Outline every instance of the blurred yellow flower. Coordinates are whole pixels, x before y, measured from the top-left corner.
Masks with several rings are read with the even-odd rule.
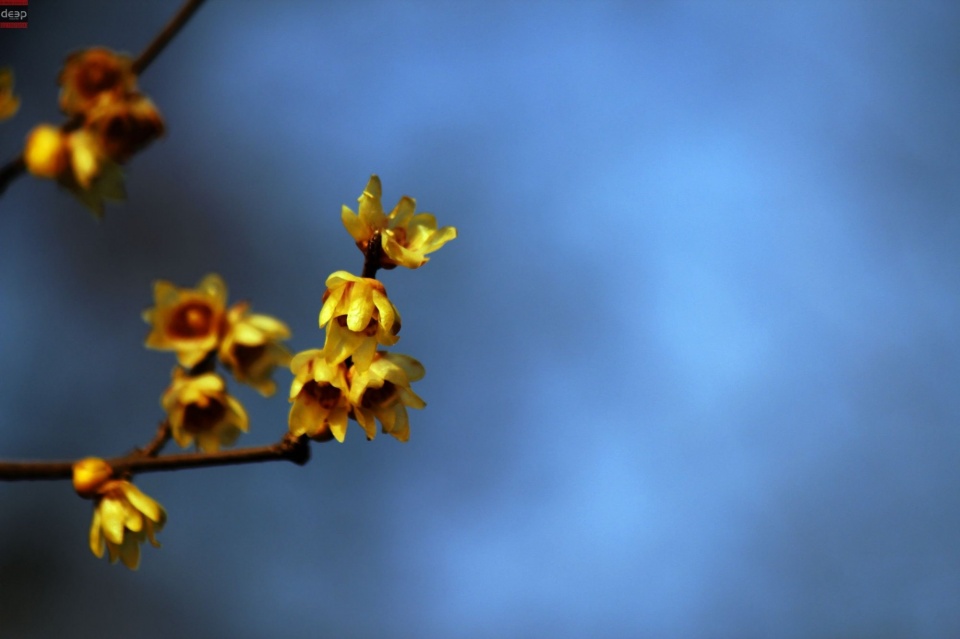
[[[162,280],[155,282],[154,289],[155,305],[143,312],[144,321],[152,325],[152,329],[146,340],[146,346],[153,349],[175,351],[181,365],[189,369],[198,364],[212,351],[217,348],[222,335],[227,295],[226,283],[216,274],[209,274],[201,280],[195,288],[178,288],[168,281]]]
[[[379,235],[383,250],[379,267],[391,270],[398,265],[413,269],[418,268],[429,261],[427,254],[436,251],[449,241],[457,237],[457,230],[453,227],[438,228],[436,218],[430,213],[415,214],[416,202],[412,197],[403,196],[388,216],[384,214],[381,202],[382,191],[379,177],[373,174],[359,200],[359,206],[357,215],[345,205],[342,209],[341,218],[345,227],[362,251],[366,252],[370,241]]]
[[[195,443],[198,449],[204,452],[217,452],[221,447],[233,444],[241,433],[248,431],[248,419],[247,414],[240,402],[227,393],[225,381],[217,373],[207,373],[191,376],[178,367],[173,374],[173,381],[161,398],[161,404],[167,414],[173,439],[182,447],[186,448]]]
[[[97,137],[85,129],[80,129],[67,133],[52,125],[43,124],[34,128],[27,137],[24,153],[24,162],[30,173],[38,177],[53,179],[70,191],[99,217],[104,213],[104,200],[121,201],[125,199],[122,172],[117,164],[106,156]]]
[[[132,70],[132,61],[129,56],[116,53],[106,48],[96,47],[73,53],[68,57],[58,79],[61,89],[59,101],[61,109],[69,115],[85,114],[99,103],[125,99],[128,94],[135,92],[137,79]]]
[[[155,547],[161,546],[154,535],[161,530],[166,520],[166,513],[161,505],[126,480],[110,480],[100,487],[95,505],[89,540],[92,552],[99,558],[103,557],[105,547],[109,552],[110,563],[114,563],[119,559],[127,567],[134,570],[138,568],[140,560],[140,545],[147,540]]]
[[[8,68],[0,68],[0,121],[8,119],[14,116],[18,111],[20,104],[20,98],[13,93],[13,83],[14,79],[12,70]]]
[[[345,271],[337,271],[328,277],[318,324],[328,330],[324,350],[330,363],[339,363],[352,355],[361,367],[368,365],[378,344],[393,345],[398,341],[401,319],[399,313],[388,298],[383,284],[376,279],[357,277]]]
[[[410,356],[378,351],[369,367],[365,371],[352,366],[348,373],[350,403],[353,409],[352,415],[366,432],[368,439],[373,439],[376,433],[375,419],[380,421],[383,431],[404,442],[409,439],[409,425],[406,407],[422,409],[427,404],[410,389],[411,382],[421,379],[426,372],[422,364]]]
[[[104,153],[114,161],[123,163],[155,139],[163,135],[165,128],[164,122],[152,101],[141,94],[132,94],[124,100],[110,100],[98,102],[88,113],[85,128],[95,135]]]
[[[293,404],[289,414],[289,431],[296,436],[305,434],[316,441],[326,441],[335,437],[340,443],[344,440],[350,408],[347,398],[347,384],[344,364],[330,364],[320,349],[312,349],[298,353],[293,357],[290,367],[295,376],[290,389],[290,400]]]
[[[267,315],[249,313],[249,304],[241,302],[234,305],[227,311],[225,333],[219,348],[219,356],[224,365],[230,368],[237,381],[248,384],[265,396],[270,396],[276,391],[276,384],[270,377],[277,366],[287,366],[292,354],[278,341],[290,338],[289,328],[282,321]]]

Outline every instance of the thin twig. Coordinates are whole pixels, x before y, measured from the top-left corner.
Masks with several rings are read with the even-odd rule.
[[[177,13],[134,61],[131,69],[138,75],[144,71],[163,50],[189,20],[205,0],[188,0]],[[22,152],[0,168],[0,196],[2,196],[11,183],[26,172],[26,166]],[[75,117],[62,124],[61,129],[65,132],[79,128],[80,124]]]
[[[199,7],[203,4],[204,0],[188,0],[178,12],[132,64],[132,71],[139,75],[146,69],[189,20]]]
[[[310,440],[304,435],[298,437],[289,434],[273,445],[245,448],[209,453],[189,453],[160,456],[146,456],[136,452],[130,455],[105,460],[117,474],[153,472],[274,461],[289,461],[299,465],[305,465],[310,459]],[[31,462],[0,462],[0,480],[8,481],[27,480],[45,480],[68,479],[72,477],[72,469],[75,461]]]

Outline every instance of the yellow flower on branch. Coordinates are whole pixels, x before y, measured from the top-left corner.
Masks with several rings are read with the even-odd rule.
[[[349,398],[353,410],[352,415],[366,432],[368,439],[373,439],[376,433],[376,419],[380,422],[384,432],[403,442],[409,440],[409,423],[406,407],[421,409],[427,404],[409,388],[411,383],[424,377],[425,370],[421,363],[410,356],[378,351],[369,367],[365,371],[353,366],[347,373],[350,385]]]
[[[141,94],[132,94],[124,100],[110,100],[98,102],[88,113],[85,128],[95,135],[104,153],[111,159],[120,163],[126,162],[131,156],[145,147],[155,139],[163,135],[165,128],[164,122],[152,101]]]
[[[115,563],[118,559],[130,569],[138,569],[140,558],[140,545],[146,540],[156,547],[160,546],[155,537],[155,533],[161,530],[166,520],[166,513],[160,504],[143,493],[127,480],[112,479],[113,469],[102,459],[93,457],[82,460],[73,465],[73,485],[81,496],[95,500],[94,512],[89,537],[90,548],[95,556],[102,558],[106,549],[109,553],[110,562]]]
[[[306,435],[317,441],[327,441],[334,437],[340,442],[344,441],[350,407],[347,397],[346,367],[342,364],[332,364],[326,360],[322,350],[312,349],[298,353],[293,357],[290,367],[295,377],[290,388],[290,400],[293,404],[289,414],[289,431],[294,435]]]
[[[136,75],[132,70],[132,61],[130,57],[101,47],[96,47],[73,53],[68,57],[58,79],[61,89],[59,101],[61,109],[68,115],[84,115],[100,103],[125,99],[127,95],[136,91],[137,81]]]
[[[383,284],[376,279],[357,277],[345,271],[337,271],[328,277],[318,324],[327,331],[324,349],[327,359],[332,363],[339,363],[352,356],[356,364],[365,368],[373,358],[377,344],[392,345],[398,341],[401,322],[400,314],[388,298]]]
[[[14,79],[12,70],[8,68],[0,68],[0,121],[8,119],[14,116],[18,111],[20,104],[20,98],[13,93],[13,85]]]
[[[153,349],[175,351],[180,365],[190,368],[198,364],[212,351],[217,348],[222,335],[227,295],[227,287],[219,275],[209,274],[201,280],[195,288],[182,289],[165,280],[155,281],[154,290],[155,306],[143,312],[143,319],[153,327],[146,340],[146,346]]]
[[[227,311],[225,333],[219,348],[219,358],[232,372],[237,381],[248,384],[265,396],[270,396],[276,391],[276,384],[270,377],[277,366],[287,366],[292,354],[278,341],[290,338],[289,328],[282,321],[267,315],[249,313],[249,304],[240,301]]]
[[[53,179],[69,190],[98,217],[104,213],[104,200],[121,201],[125,199],[123,174],[118,165],[106,155],[97,137],[85,129],[81,129],[66,133],[59,128],[44,123],[34,128],[28,136],[24,153],[24,161],[29,172],[38,177]]]
[[[221,447],[233,444],[242,432],[248,432],[248,416],[241,403],[227,393],[224,379],[215,373],[206,373],[192,377],[177,367],[173,374],[173,381],[162,396],[161,404],[167,414],[173,439],[182,447],[186,448],[195,443],[202,452],[217,452]]]
[[[389,215],[385,215],[381,204],[382,188],[378,176],[372,175],[360,199],[357,215],[345,205],[342,209],[341,217],[345,227],[361,250],[366,253],[369,243],[379,235],[383,251],[379,267],[390,270],[398,265],[413,269],[418,268],[429,261],[427,254],[436,251],[449,241],[457,237],[457,230],[453,227],[438,228],[436,218],[430,213],[415,214],[416,200],[404,195]]]

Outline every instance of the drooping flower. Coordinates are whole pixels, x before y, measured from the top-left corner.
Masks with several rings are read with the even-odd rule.
[[[457,230],[453,227],[438,228],[436,218],[430,213],[415,214],[416,200],[404,195],[389,215],[385,215],[381,204],[382,188],[378,176],[372,175],[360,199],[357,215],[345,205],[342,209],[341,216],[344,225],[362,251],[366,253],[370,242],[379,236],[383,251],[381,255],[380,268],[391,269],[399,265],[413,269],[418,268],[429,261],[427,254],[436,251],[449,241],[457,237]]]
[[[289,431],[294,435],[306,435],[318,441],[327,441],[334,437],[340,442],[344,441],[350,407],[347,397],[348,386],[346,378],[346,367],[342,364],[332,364],[325,358],[322,350],[312,349],[298,353],[293,357],[290,367],[295,376],[290,388],[290,400],[293,404],[289,414]]]
[[[134,570],[138,568],[140,559],[140,545],[146,540],[156,547],[160,546],[155,537],[155,533],[161,530],[166,520],[166,513],[160,504],[143,493],[128,481],[112,478],[113,470],[104,460],[97,458],[86,458],[73,465],[73,486],[81,496],[95,500],[94,512],[89,537],[90,548],[95,556],[102,559],[105,549],[109,552],[110,563],[114,563],[119,559],[127,567]]]
[[[400,441],[407,441],[409,437],[409,423],[406,407],[422,409],[426,404],[410,387],[411,383],[424,377],[425,370],[421,363],[410,356],[378,351],[369,367],[363,371],[354,366],[347,372],[350,385],[349,399],[353,410],[352,415],[366,432],[368,439],[373,439],[376,433],[376,419],[380,422],[384,433],[390,434]]]
[[[0,68],[0,121],[8,119],[14,116],[18,111],[20,104],[20,98],[13,93],[13,83],[14,79],[12,70],[8,68]]]
[[[209,274],[202,279],[195,288],[178,288],[168,281],[162,280],[155,282],[154,289],[155,306],[143,312],[143,319],[153,326],[146,340],[146,346],[153,349],[175,351],[180,365],[189,368],[195,366],[218,346],[223,330],[227,289],[219,274]]]
[[[270,396],[276,391],[276,384],[270,377],[277,366],[284,366],[289,363],[291,355],[288,349],[279,342],[290,337],[289,328],[282,321],[267,315],[249,313],[249,304],[241,302],[234,305],[227,311],[225,332],[219,348],[219,358],[232,372],[237,381],[248,384],[265,396]]]
[[[212,372],[194,376],[189,375],[180,368],[174,370],[172,382],[161,398],[161,404],[167,414],[173,439],[182,447],[186,448],[195,443],[202,452],[217,452],[221,447],[233,444],[242,432],[248,432],[248,416],[241,403],[227,392],[223,378]]]
[[[72,53],[67,59],[58,79],[61,89],[59,101],[61,109],[68,115],[86,114],[99,103],[125,99],[127,95],[136,91],[137,79],[132,69],[132,61],[130,57],[101,47],[96,47]]]
[[[357,277],[345,271],[337,271],[328,277],[318,324],[327,330],[324,350],[330,363],[339,363],[352,356],[358,365],[365,368],[372,359],[377,344],[392,345],[398,341],[401,319],[399,313],[388,298],[383,284],[376,279]]]

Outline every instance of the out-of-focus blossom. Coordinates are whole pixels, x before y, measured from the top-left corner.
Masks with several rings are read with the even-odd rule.
[[[201,280],[195,288],[178,288],[168,281],[160,280],[154,284],[154,306],[143,312],[143,319],[153,327],[146,340],[146,346],[154,349],[175,351],[179,362],[182,366],[190,368],[196,365],[218,346],[223,330],[227,292],[226,283],[216,274],[209,274]]]
[[[248,384],[265,396],[271,396],[276,390],[276,384],[271,378],[274,369],[279,366],[285,366],[290,362],[291,354],[279,341],[290,338],[290,331],[286,324],[273,317],[249,312],[249,304],[241,302],[232,306],[227,312],[225,333],[219,348],[219,358],[230,369],[237,381]]]
[[[204,452],[216,452],[222,447],[232,445],[241,433],[248,431],[248,416],[241,403],[227,392],[224,380],[216,372],[192,376],[177,367],[174,371],[172,383],[162,396],[161,403],[167,414],[173,439],[182,447],[186,448],[195,443],[198,449]]]

